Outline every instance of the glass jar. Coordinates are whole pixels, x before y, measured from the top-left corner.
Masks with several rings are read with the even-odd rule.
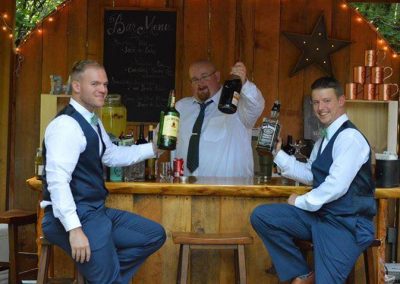
[[[105,100],[105,105],[101,108],[100,113],[101,120],[107,132],[115,137],[119,137],[125,133],[126,127],[127,112],[126,107],[122,104],[121,99],[121,95],[117,94],[108,94]]]

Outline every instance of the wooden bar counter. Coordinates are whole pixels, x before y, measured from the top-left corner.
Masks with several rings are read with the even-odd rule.
[[[107,206],[121,209],[136,213],[158,222],[163,225],[167,233],[167,239],[165,244],[157,253],[150,257],[140,269],[132,283],[162,283],[167,284],[176,283],[176,276],[178,261],[179,247],[173,244],[171,237],[171,232],[178,231],[213,233],[222,232],[249,232],[254,238],[254,243],[246,247],[246,260],[248,283],[279,283],[277,276],[265,272],[271,265],[271,261],[262,243],[251,226],[249,218],[252,211],[256,206],[266,203],[286,202],[287,197],[292,193],[301,194],[307,192],[310,188],[306,186],[295,186],[292,182],[279,178],[274,178],[266,183],[259,182],[256,178],[220,178],[190,177],[184,182],[178,180],[167,182],[107,182],[106,186],[110,193],[107,202]],[[233,252],[227,251],[204,251],[200,250],[192,252],[190,273],[192,283],[234,283],[234,275]],[[386,215],[388,198],[400,198],[400,188],[378,188],[375,195],[378,200],[377,237],[384,241],[386,236]],[[55,256],[54,272],[58,276],[67,276],[73,267],[68,257],[59,252]],[[376,255],[376,262],[379,266],[377,270],[380,274],[378,283],[384,283],[383,276],[384,271],[382,262],[385,258],[385,246],[383,242]],[[356,283],[366,283],[362,264],[359,260],[356,270]],[[36,191],[41,191],[41,181],[35,178],[27,179],[28,186]]]

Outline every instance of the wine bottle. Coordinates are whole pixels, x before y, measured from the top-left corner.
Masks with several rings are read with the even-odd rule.
[[[41,148],[37,148],[36,155],[34,162],[35,166],[35,177],[40,180],[42,179],[42,178],[44,167],[43,163],[42,150]]]
[[[141,161],[132,165],[134,173],[133,174],[133,181],[144,181],[145,179],[145,167],[146,163],[145,161]],[[147,141],[144,137],[144,125],[142,124],[140,124],[139,129],[139,135],[137,140],[135,144],[138,145],[147,143]]]
[[[284,151],[289,155],[294,155],[295,153],[295,148],[291,145],[293,145],[293,137],[290,135],[287,136],[287,141],[286,145],[283,146],[282,149]]]
[[[173,90],[170,93],[167,108],[161,112],[160,119],[160,125],[158,135],[158,139],[157,144],[159,149],[168,150],[176,150],[176,145],[179,126],[180,116],[179,112],[175,108],[175,94]]]
[[[271,152],[274,150],[279,134],[280,129],[280,125],[278,119],[279,114],[280,110],[280,101],[275,101],[273,106],[271,112],[270,118],[265,117],[263,120],[258,138],[256,149],[260,152]]]
[[[236,112],[238,104],[240,98],[240,94],[242,86],[242,83],[240,77],[236,75],[231,75],[229,79],[224,82],[224,84],[222,88],[220,99],[218,105],[218,109],[222,112],[228,114],[232,114]]]
[[[139,129],[139,135],[137,140],[135,144],[137,145],[144,144],[148,143],[144,136],[144,124],[140,124]]]
[[[146,180],[155,180],[156,178],[156,158],[151,158],[146,160],[145,177]],[[149,143],[153,143],[153,125],[151,125],[149,126],[148,137],[148,141]]]

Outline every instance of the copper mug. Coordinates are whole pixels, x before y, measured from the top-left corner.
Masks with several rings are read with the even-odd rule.
[[[357,66],[353,67],[353,81],[354,83],[363,84],[366,82],[366,70],[365,66]]]
[[[386,56],[386,54],[384,50],[366,50],[365,53],[365,66],[367,66],[371,67],[376,66],[376,65],[384,60]]]
[[[393,68],[388,66],[384,67],[380,67],[376,66],[371,68],[371,83],[378,84],[379,84],[383,83],[386,79],[390,78],[393,74]],[[385,77],[385,73],[387,73],[386,75]]]
[[[385,100],[383,101],[389,100],[395,96],[399,91],[399,87],[397,84],[391,83],[388,83],[384,84],[379,84],[377,88],[378,94],[378,99],[381,100]]]
[[[374,100],[376,95],[376,84],[368,83],[369,84],[364,84],[364,93],[363,91],[364,97],[363,95],[364,100]]]
[[[362,96],[362,87],[361,87],[362,85],[355,83],[346,83],[345,90],[345,95],[346,99],[351,100],[353,100],[360,99],[360,94]]]

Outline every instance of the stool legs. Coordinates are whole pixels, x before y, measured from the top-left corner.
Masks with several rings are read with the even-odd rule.
[[[187,282],[189,266],[190,249],[190,245],[186,244],[181,244],[180,247],[179,258],[177,278],[177,284],[186,284]],[[234,247],[235,265],[236,283],[245,284],[247,283],[246,275],[245,256],[245,249],[244,245],[237,245],[236,249]]]
[[[366,283],[368,284],[374,284],[376,283],[375,278],[373,258],[373,252],[372,247],[369,247],[363,252],[364,256],[365,269]]]
[[[245,256],[245,252],[244,245],[238,245],[238,257],[239,275],[239,283],[242,284],[246,284],[247,280],[246,279],[246,275]]]
[[[15,224],[10,224],[8,225],[9,237],[9,261],[10,265],[9,270],[9,283],[18,283],[18,273],[17,269],[18,253],[18,226]]]
[[[187,279],[189,266],[189,256],[190,250],[189,245],[185,244],[181,244],[180,247],[179,263],[177,279],[177,284],[185,284],[187,283]]]
[[[39,263],[39,267],[37,280],[37,284],[43,284],[47,283],[48,279],[48,271],[49,263],[51,255],[51,246],[42,243],[41,252]]]
[[[37,284],[47,284],[48,282],[48,270],[53,247],[47,240],[45,241],[44,242],[42,238],[41,255],[40,253],[39,267],[37,279]],[[72,282],[75,284],[85,284],[85,282],[84,278],[75,265],[75,280]]]

